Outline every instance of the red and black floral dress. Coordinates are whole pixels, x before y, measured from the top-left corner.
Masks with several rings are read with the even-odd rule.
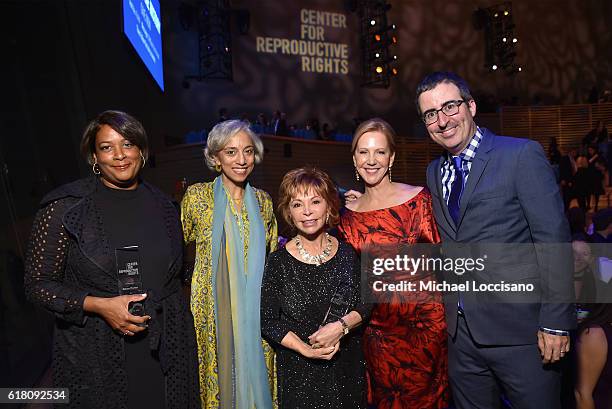
[[[372,310],[370,321],[364,332],[364,353],[367,364],[368,404],[377,408],[394,408],[442,409],[448,407],[447,337],[443,303],[440,294],[425,293],[422,298],[433,302],[419,302],[419,294],[395,292],[381,292]],[[339,227],[340,234],[359,254],[365,245],[435,243],[440,241],[432,211],[431,195],[425,187],[415,196],[404,203],[389,208],[362,212],[348,210],[342,215]]]

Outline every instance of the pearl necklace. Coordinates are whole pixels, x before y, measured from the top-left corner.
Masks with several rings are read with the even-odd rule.
[[[312,255],[305,250],[299,237],[300,236],[295,236],[295,243],[299,253],[302,258],[306,263],[311,264],[320,265],[330,256],[332,249],[332,241],[331,236],[327,233],[325,233],[325,237],[327,241],[327,244],[322,253],[318,255]]]

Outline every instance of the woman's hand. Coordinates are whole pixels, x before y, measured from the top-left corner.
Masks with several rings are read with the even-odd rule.
[[[310,344],[314,347],[330,347],[336,345],[344,334],[343,326],[339,320],[335,322],[329,323],[324,326],[319,328],[316,332],[309,336],[309,340]]]
[[[330,347],[315,348],[305,343],[302,343],[303,345],[299,352],[305,357],[310,359],[314,359],[331,360],[335,354],[339,351],[340,344],[339,342],[334,345]]]
[[[149,316],[136,316],[129,313],[128,309],[130,302],[142,301],[146,298],[146,294],[138,295],[125,295],[108,298],[88,296],[85,298],[83,307],[85,311],[94,313],[102,317],[113,330],[117,331],[126,336],[132,336],[145,330],[147,326],[139,326],[136,324],[144,324],[152,318]]]
[[[363,195],[361,192],[354,190],[347,190],[349,191],[345,192],[344,197],[346,202],[352,202],[356,200],[362,196]]]

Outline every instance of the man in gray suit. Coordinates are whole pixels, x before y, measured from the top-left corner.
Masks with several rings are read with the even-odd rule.
[[[449,274],[444,279],[456,283],[464,283],[472,279],[481,284],[510,283],[530,284],[535,289],[524,297],[496,292],[483,293],[466,290],[444,294],[449,337],[449,373],[454,400],[458,409],[492,409],[500,406],[500,394],[505,395],[514,409],[555,409],[560,407],[560,375],[556,363],[570,350],[569,331],[575,327],[571,258],[557,252],[558,244],[570,242],[569,229],[563,211],[563,205],[555,177],[540,145],[530,140],[499,136],[475,124],[476,104],[464,80],[454,73],[436,72],[425,77],[418,86],[416,94],[417,109],[433,141],[445,149],[445,153],[427,167],[427,183],[433,197],[434,213],[446,256],[462,257],[467,253],[475,257],[487,254],[485,271],[474,275]]]

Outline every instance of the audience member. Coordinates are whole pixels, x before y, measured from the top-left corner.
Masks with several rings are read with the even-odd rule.
[[[561,153],[559,149],[558,143],[556,137],[551,137],[548,150],[548,154],[549,162],[553,165],[559,165],[561,157]]]
[[[569,222],[571,234],[573,238],[576,235],[586,235],[586,217],[585,210],[580,207],[573,207],[567,210],[567,217]]]
[[[576,409],[608,409],[612,407],[612,304],[608,303],[590,305],[589,316],[579,325],[578,339],[576,347],[578,368],[577,369],[577,382],[575,386]]]
[[[603,120],[598,120],[595,127],[588,133],[585,136],[582,141],[583,146],[587,147],[592,145],[596,145],[600,143],[608,140],[608,131],[604,125]]]
[[[577,171],[574,175],[572,184],[573,192],[572,197],[578,201],[578,206],[586,211],[590,210],[589,201],[592,185],[591,178],[591,174],[588,167],[588,159],[584,156],[579,156],[576,160]]]
[[[578,151],[574,148],[569,151],[569,153],[561,156],[559,162],[559,180],[561,191],[563,197],[565,209],[568,209],[572,195],[573,179],[577,169],[575,158]]]
[[[286,114],[278,110],[274,113],[272,121],[273,134],[279,136],[289,136],[289,134],[286,119]]]
[[[584,234],[575,234],[572,239],[572,246],[574,262],[574,274],[573,274],[576,303],[583,304],[587,302],[592,302],[595,300],[596,292],[594,275],[595,263],[596,258],[593,255],[591,247]]]

